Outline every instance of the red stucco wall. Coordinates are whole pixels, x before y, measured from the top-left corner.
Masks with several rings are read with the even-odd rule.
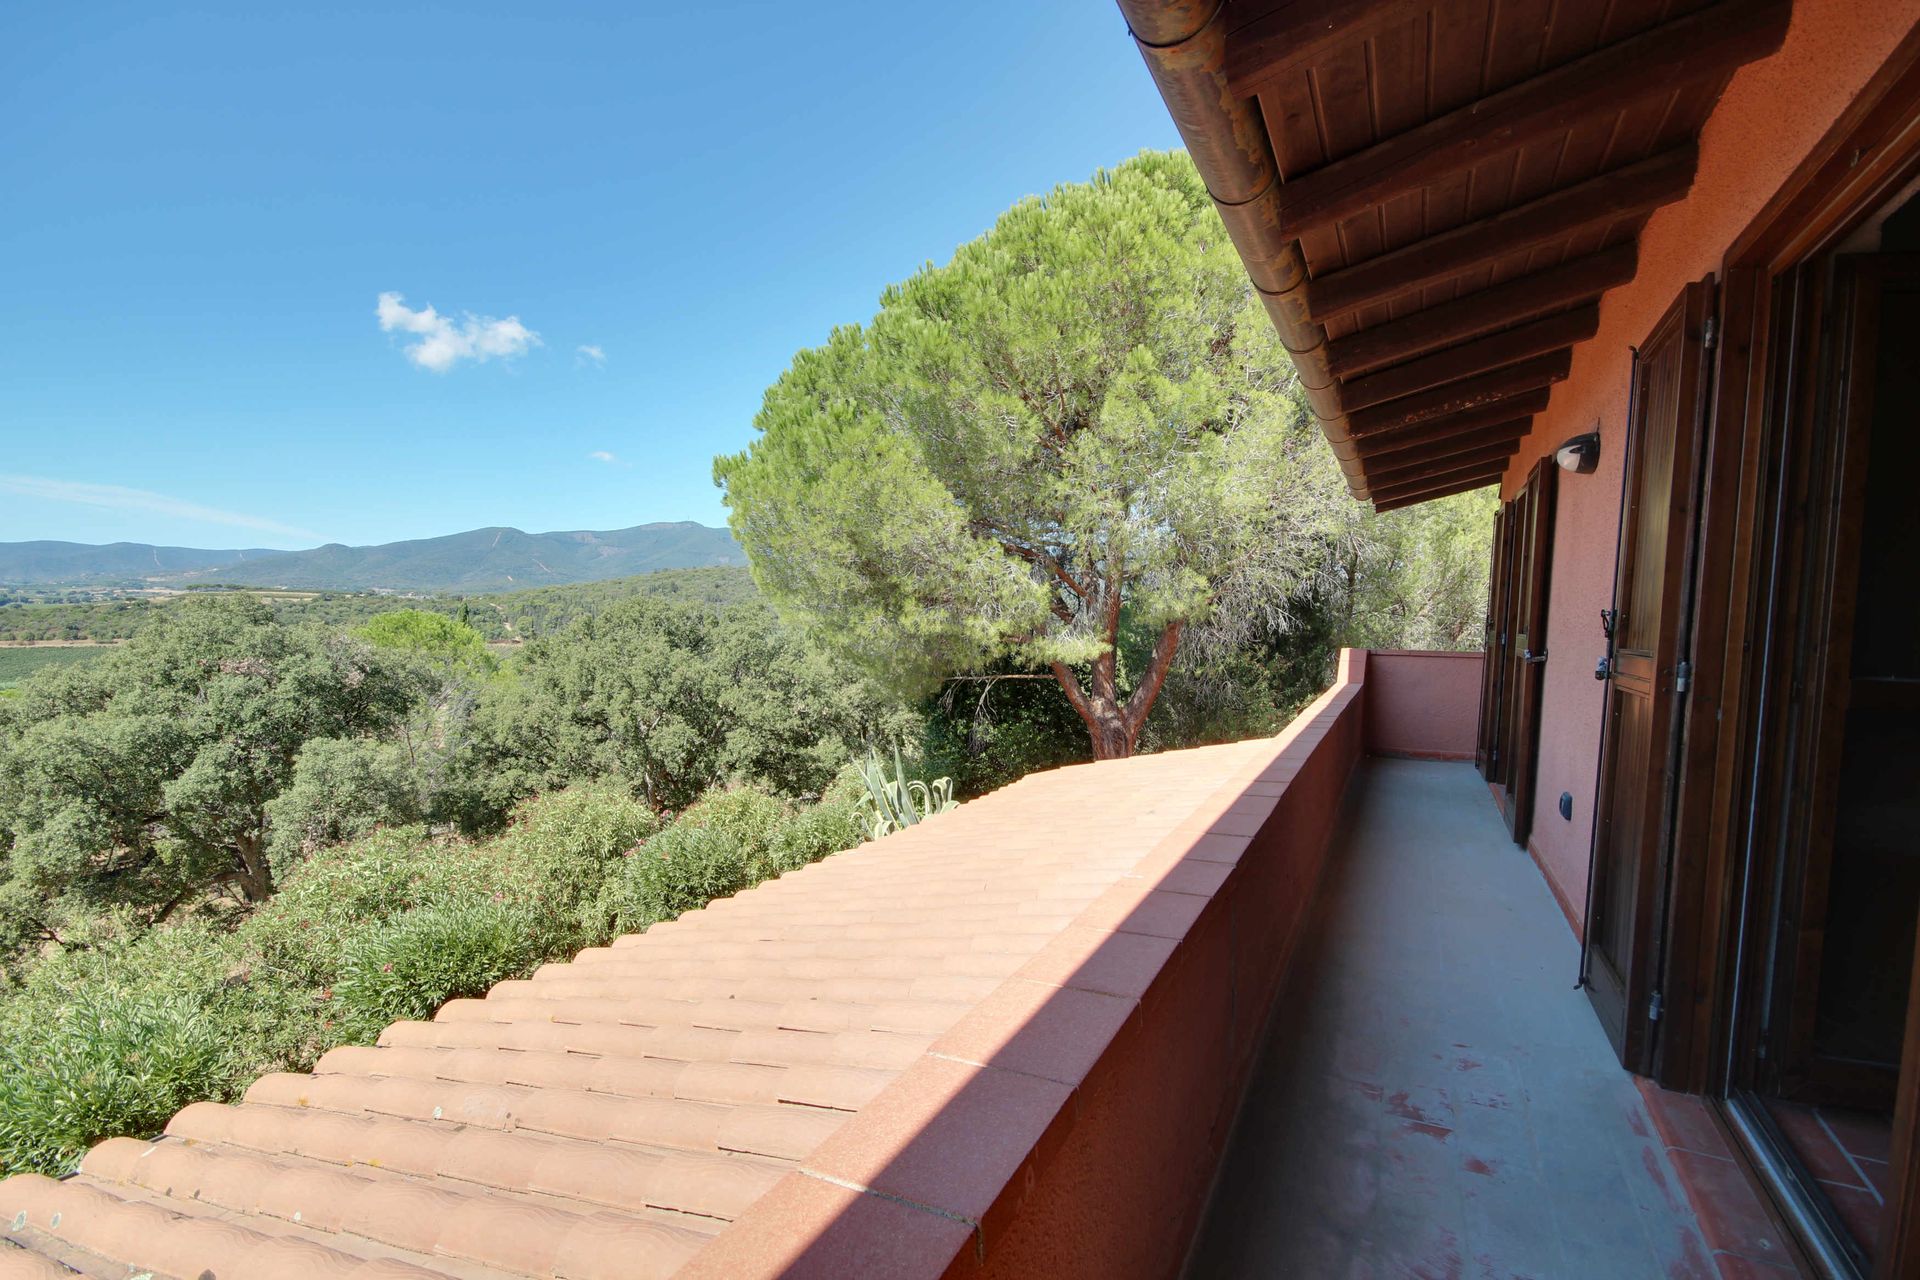
[[[1104,1280],[1117,1276],[1175,1276],[1196,1229],[1292,952],[1316,892],[1341,809],[1345,787],[1363,749],[1364,680],[1371,680],[1372,655],[1344,651],[1339,682],[1285,731],[1289,745],[1256,777],[1229,785],[1245,807],[1264,799],[1249,847],[1215,890],[1140,1000],[1136,1016],[1102,1055],[1079,1093],[1074,1121],[1056,1153],[1026,1191],[1004,1235],[988,1242],[978,1269],[963,1257],[945,1274],[951,1280],[964,1276]]]
[[[1532,843],[1536,855],[1564,901],[1582,903],[1591,830],[1602,693],[1591,672],[1604,651],[1598,612],[1609,606],[1618,522],[1631,345],[1640,343],[1686,284],[1718,270],[1724,251],[1808,153],[1920,16],[1920,0],[1796,0],[1791,26],[1780,51],[1737,72],[1701,135],[1698,176],[1687,200],[1656,212],[1641,237],[1639,275],[1603,300],[1599,333],[1575,351],[1570,377],[1559,387],[1505,476],[1503,490],[1511,497],[1536,459],[1570,436],[1598,428],[1603,442],[1600,469],[1589,476],[1563,475],[1557,501],[1540,758]],[[1563,790],[1575,797],[1572,821],[1561,819],[1556,806]]]
[[[1365,725],[1366,748],[1375,755],[1469,761],[1474,755],[1483,655],[1478,652],[1369,650],[1366,672]]]

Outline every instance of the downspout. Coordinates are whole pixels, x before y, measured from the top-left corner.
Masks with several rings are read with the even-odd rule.
[[[1330,370],[1325,329],[1308,318],[1305,288],[1309,275],[1297,241],[1283,231],[1278,196],[1281,180],[1265,126],[1253,99],[1234,97],[1224,71],[1226,51],[1225,0],[1117,0],[1123,16],[1255,288],[1292,359],[1309,403],[1356,498],[1369,498],[1360,461],[1345,446],[1350,438],[1338,380]]]

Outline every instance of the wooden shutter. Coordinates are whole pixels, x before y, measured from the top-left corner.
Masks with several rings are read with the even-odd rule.
[[[1669,858],[1673,792],[1683,686],[1684,626],[1707,384],[1705,326],[1710,314],[1711,280],[1688,286],[1640,347],[1634,365],[1614,602],[1614,642],[1607,687],[1604,736],[1587,929],[1589,995],[1622,1062],[1632,1070],[1646,1070],[1658,1011],[1659,951]]]

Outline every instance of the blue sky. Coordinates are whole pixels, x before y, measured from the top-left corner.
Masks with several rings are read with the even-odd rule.
[[[799,349],[873,313],[880,289],[982,232],[1011,201],[1177,139],[1115,8],[1098,0],[992,0],[956,5],[853,4],[515,5],[92,5],[15,6],[0,26],[0,538],[277,547],[378,542],[503,523],[531,530],[619,527],[652,520],[724,521],[710,457],[745,445],[762,392]]]

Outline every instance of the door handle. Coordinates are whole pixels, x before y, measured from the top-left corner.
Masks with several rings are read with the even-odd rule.
[[[1598,681],[1605,681],[1611,678],[1612,672],[1610,660],[1604,657],[1598,660],[1594,673],[1594,678]]]
[[[1547,659],[1547,654],[1543,652],[1536,654],[1530,649],[1524,649],[1520,660],[1527,664],[1544,664]]]

